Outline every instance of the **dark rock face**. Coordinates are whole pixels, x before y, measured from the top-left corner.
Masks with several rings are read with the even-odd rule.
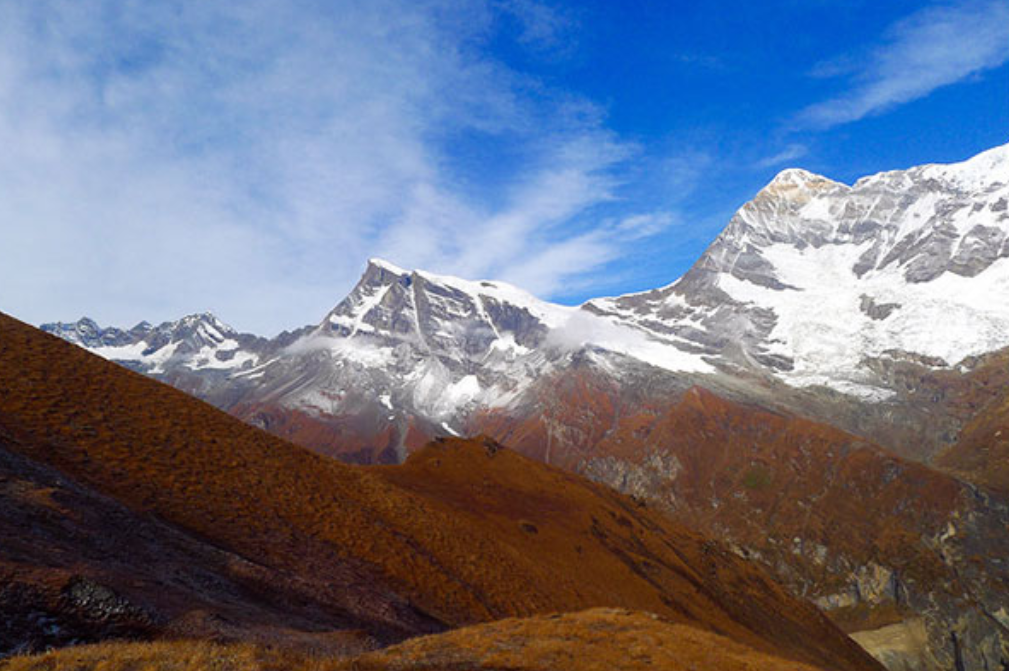
[[[96,642],[108,639],[147,639],[158,630],[149,614],[107,587],[82,576],[72,576],[67,584],[56,594],[49,593],[35,585],[12,581],[0,581],[0,608],[4,615],[0,628],[0,658],[9,655],[31,653],[58,647]]]
[[[863,294],[861,297],[860,306],[861,311],[873,319],[880,321],[884,320],[892,314],[896,310],[900,308],[900,304],[896,303],[878,303],[871,297]]]

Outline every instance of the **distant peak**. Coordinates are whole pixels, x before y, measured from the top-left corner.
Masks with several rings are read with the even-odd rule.
[[[374,257],[368,260],[368,265],[377,269],[386,271],[398,275],[406,275],[410,274],[410,271],[404,269],[390,262],[380,258]]]
[[[185,323],[212,322],[216,321],[216,317],[212,313],[206,312],[200,313],[192,313],[181,318],[178,322]]]
[[[786,189],[789,188],[828,188],[842,185],[821,175],[799,168],[789,168],[779,172],[765,188],[764,190]]]
[[[201,325],[208,325],[213,328],[222,333],[235,333],[234,329],[217,318],[216,315],[209,311],[205,312],[191,314],[184,317],[175,322],[170,322],[166,324],[171,329],[195,327]]]
[[[893,170],[878,173],[861,178],[855,184],[856,188],[888,183],[903,188],[917,179],[933,179],[958,185],[963,188],[982,189],[994,183],[1009,183],[1009,144],[1004,144],[982,152],[962,161],[951,163],[936,163],[917,166],[903,170]]]

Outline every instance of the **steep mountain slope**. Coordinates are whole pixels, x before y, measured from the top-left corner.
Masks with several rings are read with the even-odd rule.
[[[974,390],[980,387],[982,391],[972,395],[981,409],[973,414],[961,433],[956,443],[937,456],[936,464],[968,480],[982,485],[1005,496],[1009,496],[1009,378],[1009,352],[996,356],[989,357],[968,377],[973,383],[970,388]]]
[[[539,404],[520,417],[496,410],[475,419],[472,428],[493,434],[522,452],[605,482],[734,545],[745,556],[758,559],[798,594],[814,599],[850,631],[866,632],[902,622],[915,637],[919,626],[926,630],[904,659],[915,668],[950,668],[958,661],[967,669],[998,668],[1009,644],[1004,613],[1009,612],[1005,555],[1009,551],[1007,502],[922,465],[906,461],[856,436],[813,421],[727,400],[695,387],[672,403],[654,398],[634,401],[604,373],[587,366],[544,383]],[[901,648],[906,642],[899,638],[890,642]]]
[[[256,367],[233,374],[227,383],[204,394],[208,400],[240,417],[287,438],[358,462],[396,462],[432,436],[455,434],[469,413],[478,408],[503,406],[519,401],[527,388],[540,376],[564,367],[578,350],[590,347],[610,357],[634,358],[635,364],[673,372],[715,370],[695,355],[631,329],[573,308],[542,302],[518,289],[499,282],[471,282],[418,271],[406,271],[379,260],[372,260],[355,290],[314,328],[302,330],[303,336]]]
[[[67,576],[83,576],[103,596],[83,600],[113,613],[144,612],[155,629],[166,632],[196,617],[227,622],[233,636],[247,638],[266,628],[274,639],[301,638],[335,627],[359,629],[380,642],[443,628],[505,617],[609,606],[652,611],[675,622],[721,633],[755,649],[831,669],[875,669],[875,663],[813,607],[793,598],[754,565],[610,489],[521,457],[491,441],[450,440],[421,449],[405,466],[357,470],[276,439],[179,392],[104,361],[5,316],[0,316],[0,426],[12,471],[3,478],[35,502],[54,501],[51,537],[0,546],[4,575],[0,595],[27,594],[18,604],[30,624],[47,612],[43,588]],[[182,601],[193,585],[162,590],[155,569],[115,570],[116,564],[133,564],[115,552],[117,547],[158,548],[152,525],[167,525],[176,537],[167,548],[205,544],[191,551],[197,560],[208,545],[220,551],[217,565],[196,568],[210,583],[198,605]],[[230,612],[213,599],[238,580],[248,571],[263,578],[280,577],[278,609],[292,599],[304,619],[285,623],[294,633],[278,630],[276,623],[239,615],[241,599]],[[101,505],[117,510],[126,522],[139,517],[136,528],[106,528],[96,546],[71,556],[75,529],[90,529],[86,517],[102,514]],[[38,491],[54,481],[86,505],[77,521],[61,493]],[[269,596],[245,593],[244,600],[270,605]],[[5,521],[22,529],[27,522],[14,511]],[[47,542],[61,550],[41,559]]]

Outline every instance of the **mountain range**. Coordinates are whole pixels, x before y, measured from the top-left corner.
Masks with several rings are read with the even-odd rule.
[[[43,325],[42,329],[118,363],[182,389],[258,427],[324,454],[361,464],[407,464],[434,437],[484,434],[536,459],[611,485],[719,540],[768,569],[797,596],[812,599],[891,669],[997,669],[1009,659],[1009,498],[1009,403],[1009,144],[957,164],[924,166],[865,177],[849,186],[802,170],[784,170],[743,207],[685,276],[662,288],[568,306],[549,303],[502,282],[463,280],[371,260],[356,287],[320,321],[270,339],[235,332],[209,313],[155,326],[143,322],[128,330],[100,327],[90,320]]]

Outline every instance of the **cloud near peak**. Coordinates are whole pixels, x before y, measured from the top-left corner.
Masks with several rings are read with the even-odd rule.
[[[814,70],[815,76],[826,77],[846,75],[849,81],[848,90],[834,97],[806,108],[799,113],[796,120],[800,126],[823,129],[856,121],[928,95],[936,89],[962,81],[971,76],[1000,66],[1009,61],[1009,4],[1004,0],[968,0],[952,4],[939,4],[919,10],[891,27],[884,42],[862,59],[845,58],[818,65]]]

